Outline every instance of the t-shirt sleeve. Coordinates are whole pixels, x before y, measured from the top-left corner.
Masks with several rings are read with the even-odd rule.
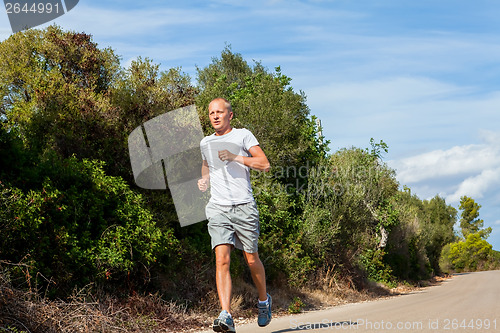
[[[207,159],[205,155],[204,148],[207,145],[203,143],[205,142],[204,141],[203,139],[200,143],[200,149],[202,160],[206,161]]]
[[[243,141],[244,147],[248,152],[250,148],[254,146],[259,145],[259,143],[255,136],[249,130],[245,130],[245,133],[246,131]]]

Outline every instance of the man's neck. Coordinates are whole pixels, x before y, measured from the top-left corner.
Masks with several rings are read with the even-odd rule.
[[[215,132],[216,136],[219,136],[227,134],[232,131],[232,127],[231,126],[225,129],[222,129],[218,131]]]

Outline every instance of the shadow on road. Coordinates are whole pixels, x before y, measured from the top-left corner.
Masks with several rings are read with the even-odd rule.
[[[342,321],[338,322],[330,322],[326,323],[322,322],[312,323],[311,322],[297,323],[296,327],[292,327],[275,331],[272,331],[272,333],[284,333],[289,332],[304,331],[320,329],[335,328],[345,328],[349,326],[357,325],[357,322],[347,321]]]

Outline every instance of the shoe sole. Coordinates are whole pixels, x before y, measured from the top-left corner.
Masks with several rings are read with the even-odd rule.
[[[237,331],[230,331],[228,326],[224,323],[221,323],[217,318],[214,322],[213,327],[212,327],[215,332],[231,333],[235,333]]]

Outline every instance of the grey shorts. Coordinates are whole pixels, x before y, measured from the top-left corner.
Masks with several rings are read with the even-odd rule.
[[[239,249],[249,253],[254,253],[258,252],[258,239],[260,231],[259,218],[259,213],[255,201],[237,205],[228,206],[215,204],[210,201],[206,207],[206,214],[208,221],[208,230],[211,237],[212,250],[218,245],[225,244],[230,244]]]

